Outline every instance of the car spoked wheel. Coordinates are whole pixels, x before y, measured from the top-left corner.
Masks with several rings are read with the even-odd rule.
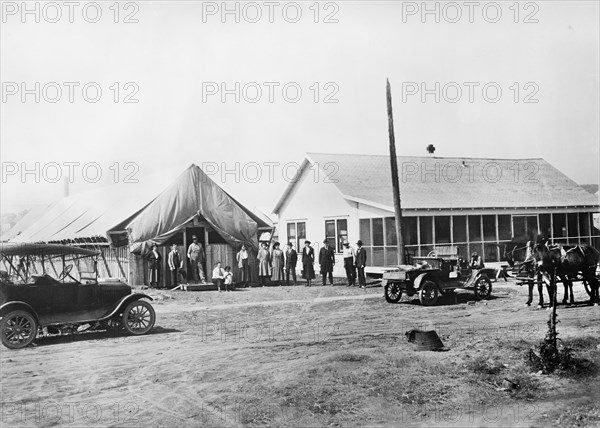
[[[486,276],[481,276],[476,282],[474,286],[474,290],[476,298],[480,300],[486,299],[490,297],[492,290],[492,285],[490,279]]]
[[[137,335],[145,334],[151,330],[155,322],[155,314],[154,310],[150,304],[143,300],[136,300],[128,305],[123,312],[122,323],[125,328],[129,333]]]
[[[388,283],[385,287],[385,297],[387,302],[390,303],[397,303],[401,298],[402,294],[402,290],[398,284],[394,283]]]
[[[26,347],[34,341],[37,335],[38,325],[34,317],[29,312],[19,310],[10,312],[4,316],[0,324],[1,334],[1,339],[4,346],[11,349],[17,349]]]
[[[419,292],[419,297],[420,303],[424,306],[429,306],[434,305],[437,301],[439,296],[438,291],[437,285],[432,281],[429,280],[424,282]]]

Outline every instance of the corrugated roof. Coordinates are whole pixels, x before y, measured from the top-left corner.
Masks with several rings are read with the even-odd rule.
[[[598,198],[588,192],[543,159],[496,159],[449,157],[407,157],[399,156],[398,161],[402,209],[461,209],[521,207],[525,208],[585,206],[599,208]],[[389,156],[371,155],[307,153],[308,160],[319,166],[321,170],[346,198],[385,207],[393,207],[393,199]],[[281,206],[281,200],[276,209]]]

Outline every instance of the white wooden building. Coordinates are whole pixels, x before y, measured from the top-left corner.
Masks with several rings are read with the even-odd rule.
[[[594,227],[593,214],[600,211],[599,199],[578,185],[543,159],[497,159],[426,157],[398,157],[405,243],[409,252],[415,255],[426,255],[437,245],[456,245],[464,258],[476,250],[488,261],[499,261],[501,256],[498,244],[509,241],[513,237],[527,236],[532,238],[541,235],[555,243],[590,243],[600,247],[600,231]],[[308,153],[304,160],[297,178],[289,184],[273,210],[278,218],[278,235],[281,242],[293,242],[296,248],[302,248],[305,240],[310,240],[318,252],[324,238],[334,242],[337,258],[334,275],[344,276],[340,242],[347,238],[353,246],[359,238],[367,250],[369,267],[376,272],[378,267],[396,265],[397,255],[389,156]]]

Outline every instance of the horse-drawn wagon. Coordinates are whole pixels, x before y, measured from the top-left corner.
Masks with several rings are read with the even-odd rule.
[[[472,289],[478,299],[486,299],[491,295],[492,289],[491,278],[495,277],[495,270],[487,268],[477,269],[471,269],[467,260],[459,257],[458,248],[451,246],[446,247],[437,247],[425,257],[411,257],[412,265],[401,265],[397,268],[386,270],[383,275],[382,284],[386,301],[390,303],[397,303],[405,292],[409,296],[418,295],[421,304],[425,306],[434,305],[440,296],[452,292],[456,289]]]
[[[530,241],[526,242],[518,242],[513,241],[505,246],[504,256],[511,266],[512,275],[518,285],[528,285],[528,299],[525,305],[530,306],[533,300],[533,289],[537,286],[539,297],[538,307],[544,307],[543,288],[545,284],[547,288],[551,307],[556,291],[554,287],[563,284],[564,290],[563,304],[574,303],[573,282],[581,282],[590,298],[590,303],[598,305],[598,283],[600,279],[598,272],[598,263],[600,259],[600,255],[594,247],[587,245],[551,245],[547,241],[541,242]]]

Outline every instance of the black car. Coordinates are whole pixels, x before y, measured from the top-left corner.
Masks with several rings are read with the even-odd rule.
[[[117,279],[102,280],[98,278],[97,263],[98,251],[73,246],[53,244],[3,243],[0,247],[0,332],[2,342],[6,347],[14,349],[26,347],[33,342],[40,331],[75,331],[91,324],[105,328],[123,328],[131,334],[138,335],[146,334],[153,328],[155,321],[155,311],[148,301],[153,299],[144,294],[132,292],[132,287]]]

